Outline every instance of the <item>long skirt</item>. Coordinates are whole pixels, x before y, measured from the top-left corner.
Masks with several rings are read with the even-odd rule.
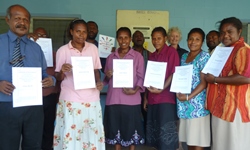
[[[212,150],[249,150],[250,148],[250,122],[244,123],[242,122],[240,113],[237,109],[235,117],[233,122],[228,122],[217,117],[213,116],[212,117]]]
[[[107,144],[115,145],[118,144],[125,147],[132,145],[144,144],[145,140],[143,129],[143,125],[141,113],[141,106],[139,105],[110,105],[106,105],[105,109],[104,118],[105,139],[105,140]]]
[[[146,145],[154,147],[158,150],[176,150],[179,146],[178,142],[179,143],[177,127],[177,119],[178,121],[177,113],[177,109],[176,104],[163,103],[161,104],[148,105],[147,117],[146,138]]]
[[[54,150],[61,150],[65,149],[72,150],[105,150],[104,132],[103,128],[102,119],[102,113],[100,103],[99,101],[86,103],[72,102],[63,100],[59,100],[56,117],[56,124],[54,134]]]
[[[210,114],[208,115],[203,117],[190,119],[180,119],[179,135],[179,139],[181,142],[185,142],[190,146],[209,147],[211,142],[210,121]]]

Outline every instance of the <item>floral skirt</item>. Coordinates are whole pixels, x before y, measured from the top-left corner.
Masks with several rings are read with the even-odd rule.
[[[107,106],[106,104],[104,118],[105,138],[106,143],[112,145],[119,144],[122,146],[126,147],[132,145],[144,144],[145,142],[144,134],[143,129],[143,125],[141,111],[141,106],[139,105],[131,105],[133,106],[127,105],[113,105]]]
[[[65,149],[72,150],[105,150],[104,132],[103,128],[102,119],[102,113],[100,103],[99,101],[86,103],[72,102],[63,100],[59,100],[58,105],[56,117],[56,124],[54,134],[54,150],[61,150]]]

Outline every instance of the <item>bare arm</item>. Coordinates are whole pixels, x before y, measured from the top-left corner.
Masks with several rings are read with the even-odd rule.
[[[54,84],[56,83],[53,83],[57,80],[52,76],[49,76],[45,78],[42,80],[42,87],[44,88],[48,87],[55,86]]]
[[[164,89],[165,89],[170,86],[172,80],[173,74],[171,74],[167,79],[164,84]]]
[[[234,57],[236,58],[233,61],[233,62],[235,65],[236,73],[235,73],[232,75],[221,77],[215,77],[211,74],[206,74],[206,81],[209,83],[215,83],[215,82],[220,84],[235,85],[239,85],[250,84],[249,73],[250,69],[249,64],[247,61],[249,59],[250,55],[249,48],[243,47],[237,51],[237,52]],[[245,75],[247,76],[244,76]]]
[[[146,112],[147,111],[148,99],[148,91],[149,90],[145,89],[144,98],[143,104],[143,108]]]
[[[103,88],[103,81],[102,83],[101,78],[100,71],[98,69],[94,69],[94,72],[96,84],[96,87],[100,92]]]
[[[216,77],[211,74],[210,75],[209,73],[205,75],[205,80],[209,83],[216,83],[214,82],[221,84],[235,85],[239,85],[250,84],[250,78],[248,78],[244,76],[237,74],[225,77]]]
[[[132,95],[136,93],[140,88],[140,86],[136,86],[135,88],[123,88],[123,93],[127,95]]]
[[[203,90],[207,87],[207,83],[205,79],[205,74],[201,73],[200,74],[200,79],[201,81],[193,91],[188,96],[185,94],[177,93],[176,95],[179,100],[182,101],[190,100],[191,99],[197,95]]]
[[[64,74],[61,70],[60,72],[55,72],[55,77],[58,81],[62,81],[64,78]]]
[[[159,94],[160,93],[165,89],[170,86],[172,80],[173,74],[171,74],[167,79],[167,81],[166,79],[164,85],[163,89],[158,89],[154,87],[150,86],[151,87],[147,88],[151,93],[153,93]]]
[[[98,69],[94,69],[95,80],[97,84],[97,82],[101,82],[101,78],[100,73]]]
[[[63,73],[72,71],[72,65],[70,64],[65,63],[65,65],[64,63],[60,71],[61,72],[55,72],[55,77],[58,81],[62,81],[64,79],[65,75],[65,74]]]
[[[7,81],[0,81],[0,92],[5,93],[3,94],[11,95],[13,91],[15,88],[15,86],[11,83]]]

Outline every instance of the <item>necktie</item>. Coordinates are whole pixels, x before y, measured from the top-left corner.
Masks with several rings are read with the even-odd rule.
[[[20,67],[24,66],[22,59],[22,57],[20,49],[20,38],[17,38],[16,40],[16,44],[14,50],[12,58],[13,63],[13,67]]]

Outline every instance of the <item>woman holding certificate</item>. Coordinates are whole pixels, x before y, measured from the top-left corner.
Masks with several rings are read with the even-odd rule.
[[[222,42],[221,46],[230,47],[234,47],[226,62],[219,76],[217,78],[211,74],[206,74],[206,80],[209,84],[208,83],[207,96],[207,107],[210,111],[212,115],[212,136],[213,144],[212,146],[214,150],[242,150],[249,149],[250,145],[249,138],[250,140],[250,86],[249,82],[250,74],[250,47],[246,44],[241,36],[243,26],[240,19],[233,17],[223,19],[220,23],[219,29],[221,42]]]
[[[192,28],[188,34],[187,41],[188,46],[191,51],[182,55],[181,62],[181,66],[193,65],[191,92],[190,94],[186,94],[178,93],[176,94],[177,98],[177,112],[179,119],[180,117],[179,138],[180,142],[186,142],[189,150],[202,150],[206,147],[210,147],[210,112],[205,109],[206,92],[206,88],[207,84],[205,80],[205,74],[201,73],[202,70],[206,64],[210,57],[209,53],[202,51],[202,45],[205,38],[205,34],[203,30],[199,28]]]
[[[140,92],[144,91],[143,83],[145,70],[144,67],[144,59],[142,55],[138,52],[134,50],[130,47],[131,37],[131,32],[129,28],[125,27],[120,27],[116,33],[116,37],[119,47],[116,51],[109,55],[106,62],[105,71],[105,76],[104,83],[108,84],[108,88],[104,118],[105,139],[107,144],[115,145],[115,150],[121,150],[121,146],[125,147],[129,146],[129,150],[134,150],[136,145],[145,143],[143,128],[141,113],[141,101]]]
[[[55,75],[57,80],[61,81],[61,91],[58,104],[56,118],[56,124],[54,134],[54,150],[70,149],[75,150],[86,149],[90,149],[105,150],[104,135],[102,120],[102,116],[100,102],[100,90],[102,89],[103,85],[100,78],[99,70],[101,67],[101,65],[96,46],[90,43],[86,42],[87,34],[87,25],[85,21],[81,19],[77,19],[70,22],[68,32],[69,39],[71,40],[69,43],[59,48],[56,55],[56,64]],[[76,89],[76,82],[75,82],[77,74],[79,75],[81,71],[77,71],[76,69],[86,68],[90,66],[93,66],[92,70],[88,71],[93,73],[92,79],[96,87],[92,88]],[[91,61],[85,61],[83,64],[82,61],[77,64],[73,64],[74,58],[78,58],[78,60],[87,58],[91,58]],[[81,80],[78,81],[82,83],[85,78],[90,78],[87,76],[81,76]]]
[[[177,112],[176,107],[176,101],[175,94],[170,91],[170,85],[172,78],[172,76],[175,71],[175,66],[178,66],[180,62],[178,54],[176,50],[172,47],[167,46],[166,43],[167,39],[167,35],[166,30],[162,27],[157,27],[153,29],[151,36],[152,38],[152,43],[156,50],[156,51],[149,56],[149,60],[156,62],[163,62],[167,63],[166,71],[163,80],[164,83],[163,88],[160,89],[150,86],[147,88],[148,92],[148,95],[145,94],[144,99],[144,109],[147,110],[147,122],[146,137],[147,145],[154,147],[159,150],[174,150],[178,148],[178,143],[177,122],[178,118],[176,112]]]

